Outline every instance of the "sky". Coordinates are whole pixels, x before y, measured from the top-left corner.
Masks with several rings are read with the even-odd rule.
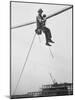
[[[45,36],[43,32],[41,36],[36,35],[31,51],[29,56],[25,67],[20,80],[16,91],[15,94],[24,94],[28,92],[37,91],[41,89],[39,88],[43,86],[42,85],[48,84],[52,84],[52,81],[50,77],[50,72],[52,75],[58,83],[68,82],[72,82],[72,9],[69,10],[64,12],[58,15],[47,20],[46,26],[51,30],[53,42],[54,41],[56,42],[50,47],[50,51],[49,47],[45,45]],[[36,24],[32,24],[34,25],[30,25],[23,27],[21,27],[16,29],[12,29],[11,32],[11,53],[12,57],[11,62],[11,93],[13,94],[19,78],[28,52],[34,35],[35,34]],[[25,23],[31,22],[36,20],[37,12],[39,8],[42,8],[44,12],[42,13],[44,14],[48,15],[47,16],[65,8],[69,6],[57,5],[38,4],[24,3],[17,3],[13,2],[12,5],[11,9],[12,13],[11,12],[12,17],[11,19],[12,27],[14,26],[21,25]],[[54,57],[53,59],[50,52],[51,50]]]

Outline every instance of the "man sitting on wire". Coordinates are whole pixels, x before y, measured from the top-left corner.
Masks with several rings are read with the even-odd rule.
[[[51,46],[49,43],[52,42],[50,43],[55,43],[50,39],[52,38],[50,29],[49,29],[45,26],[46,24],[46,17],[45,13],[42,17],[42,13],[43,11],[44,10],[40,9],[38,11],[38,16],[36,18],[37,25],[37,29],[35,30],[38,35],[41,35],[42,31],[45,35],[46,39],[46,45]]]
[[[40,35],[42,32],[42,23],[43,19],[42,14],[43,10],[41,9],[39,9],[38,12],[38,16],[36,17],[37,29],[35,30],[38,35]]]

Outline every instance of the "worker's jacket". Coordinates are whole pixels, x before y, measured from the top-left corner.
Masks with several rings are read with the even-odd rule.
[[[43,17],[38,15],[36,18],[37,24],[37,28],[42,28],[42,23]]]
[[[42,23],[43,17],[38,15],[36,18],[37,25],[37,29],[35,30],[38,35],[40,35],[42,32]]]

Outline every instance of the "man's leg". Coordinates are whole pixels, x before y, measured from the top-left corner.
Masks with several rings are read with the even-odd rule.
[[[45,32],[46,44],[46,45],[51,46],[48,42],[48,36]]]
[[[48,33],[45,27],[43,27],[42,30],[45,35],[46,43],[46,45],[52,46],[48,43]]]
[[[45,28],[47,36],[48,42],[54,43],[51,38],[52,38],[51,32],[50,29],[49,30],[46,26]]]

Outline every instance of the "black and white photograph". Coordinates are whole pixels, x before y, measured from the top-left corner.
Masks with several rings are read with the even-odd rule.
[[[73,5],[71,4],[67,4],[47,3],[30,2],[16,1],[10,1],[10,66],[10,96],[12,99],[21,98],[26,98],[43,97],[62,96],[69,95],[73,95]]]

